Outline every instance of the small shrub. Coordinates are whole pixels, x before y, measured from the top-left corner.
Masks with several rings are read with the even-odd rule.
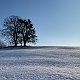
[[[3,48],[7,46],[1,41],[0,42],[0,48]]]

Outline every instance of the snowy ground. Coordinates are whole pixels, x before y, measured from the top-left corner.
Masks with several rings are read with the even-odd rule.
[[[62,48],[53,47],[49,48],[45,48],[31,49],[11,49],[13,50],[9,49],[8,50],[6,49],[0,49],[0,80],[80,80],[80,49],[78,48]]]

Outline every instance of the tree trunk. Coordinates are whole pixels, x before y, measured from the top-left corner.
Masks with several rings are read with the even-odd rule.
[[[15,47],[17,47],[17,41],[15,41]]]
[[[17,34],[17,30],[15,25],[14,35],[14,39],[15,47],[17,47],[17,37],[18,39]]]
[[[21,48],[22,46],[22,40],[21,42]]]
[[[26,41],[24,41],[24,47],[26,47]]]

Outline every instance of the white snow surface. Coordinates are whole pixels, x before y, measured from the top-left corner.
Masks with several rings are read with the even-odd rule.
[[[63,48],[52,47],[48,48],[43,48],[27,49],[0,49],[0,80],[80,80],[80,48]]]

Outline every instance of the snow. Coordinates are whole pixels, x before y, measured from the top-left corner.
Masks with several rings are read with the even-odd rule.
[[[49,47],[47,48],[43,48],[27,49],[0,49],[0,80],[80,80],[80,48],[74,48],[76,49],[72,48],[73,49],[69,48],[65,48],[65,47],[63,48],[53,47]]]

